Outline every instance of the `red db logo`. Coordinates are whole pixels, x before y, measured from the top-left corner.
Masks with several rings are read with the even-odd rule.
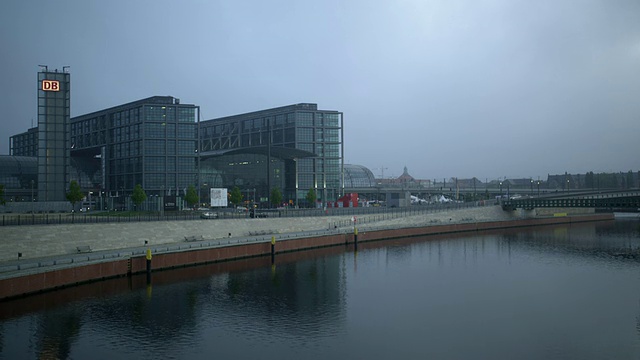
[[[42,83],[42,90],[45,91],[58,91],[60,90],[59,81],[51,80],[43,80]]]

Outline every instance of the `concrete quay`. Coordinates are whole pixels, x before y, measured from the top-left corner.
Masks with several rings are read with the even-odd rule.
[[[272,235],[277,235],[334,230],[347,230],[354,227],[349,216],[332,216],[285,218],[237,219],[216,219],[113,223],[100,224],[25,225],[0,227],[0,265],[6,261],[18,260],[18,253],[22,254],[21,261],[47,257],[77,254],[77,246],[89,246],[93,252],[122,249],[137,248],[145,245],[145,240],[150,247],[162,245],[184,243],[187,236],[205,240],[223,240],[254,237],[258,234],[270,240]],[[373,226],[380,227],[407,227],[450,222],[507,220],[520,217],[510,213],[506,213],[497,206],[436,212],[406,217],[394,213],[363,215],[356,216],[356,225],[362,229]]]
[[[6,226],[0,228],[0,264],[18,259],[19,252],[22,260],[77,254],[77,246],[89,246],[93,252],[143,247],[146,243],[152,247],[185,243],[185,237],[201,240],[231,240],[261,237],[270,240],[271,236],[281,237],[287,234],[330,231],[353,232],[352,215],[344,216],[325,216],[315,217],[240,219],[215,219],[116,223]],[[535,217],[533,212],[506,212],[501,210],[499,206],[490,206],[433,212],[427,212],[421,215],[403,216],[399,213],[356,215],[356,225],[361,232],[374,228],[398,228],[469,222],[502,221]]]
[[[3,228],[0,249],[3,259],[0,263],[0,299],[13,297],[88,281],[142,272],[146,271],[145,248],[150,248],[153,253],[153,269],[160,269],[266,255],[270,253],[272,236],[277,239],[276,253],[353,243],[354,237],[351,216],[310,218],[247,219],[101,224],[81,224],[42,226],[18,226]],[[471,208],[400,217],[394,217],[402,214],[375,214],[358,216],[356,225],[359,231],[358,243],[392,238],[537,225],[549,225],[565,223],[614,219],[612,215],[590,215],[554,217],[540,216],[536,211],[504,212],[499,206]],[[10,250],[12,254],[24,250],[22,260],[5,259]],[[77,254],[77,246],[91,246],[92,253]],[[185,236],[195,237],[198,241],[185,241]]]

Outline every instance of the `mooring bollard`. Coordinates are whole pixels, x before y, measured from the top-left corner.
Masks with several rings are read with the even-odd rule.
[[[146,251],[146,264],[147,274],[150,274],[151,272],[151,267],[152,253],[150,248],[149,247]]]
[[[272,236],[271,241],[271,261],[273,265],[275,258],[275,245],[276,243],[275,236]]]

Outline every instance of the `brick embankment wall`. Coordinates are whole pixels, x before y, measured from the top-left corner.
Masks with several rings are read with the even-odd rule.
[[[86,282],[102,279],[129,275],[146,271],[146,257],[140,256],[128,259],[103,262],[10,278],[0,280],[0,300]],[[510,221],[476,222],[371,231],[366,231],[358,234],[358,242],[378,241],[389,239],[450,233],[481,231],[508,228],[532,226],[565,224],[596,221],[613,220],[613,214],[599,214],[579,216],[512,220]],[[271,251],[271,244],[263,242],[177,252],[153,255],[151,269],[156,270],[269,255]],[[279,254],[308,249],[348,244],[354,242],[354,234],[336,234],[324,236],[302,238],[278,241],[276,245],[276,253]]]

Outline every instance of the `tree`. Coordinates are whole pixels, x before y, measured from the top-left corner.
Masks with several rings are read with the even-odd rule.
[[[271,192],[271,204],[277,207],[282,201],[283,198],[282,195],[281,191],[277,188],[273,188]]]
[[[75,204],[83,199],[85,196],[82,191],[77,181],[73,180],[72,180],[69,187],[69,191],[66,195],[66,199],[71,203],[74,210],[75,210]]]
[[[230,202],[236,206],[237,206],[242,202],[243,198],[243,196],[240,190],[237,186],[234,186],[230,193],[230,199],[229,197]]]
[[[132,200],[136,206],[136,207],[139,211],[141,205],[147,198],[147,196],[145,192],[140,184],[138,184],[134,187],[132,195]]]
[[[587,172],[585,175],[585,187],[590,189],[595,187],[594,174],[592,171],[591,172]]]
[[[316,198],[317,200],[316,194],[313,188],[310,188],[306,195],[306,200],[310,208],[315,206]]]
[[[198,204],[199,199],[198,195],[197,195],[195,187],[193,185],[189,185],[185,196],[185,200],[189,206],[189,207],[193,207],[197,202]]]
[[[6,202],[4,198],[5,190],[5,186],[2,184],[0,184],[0,205],[4,205]]]

